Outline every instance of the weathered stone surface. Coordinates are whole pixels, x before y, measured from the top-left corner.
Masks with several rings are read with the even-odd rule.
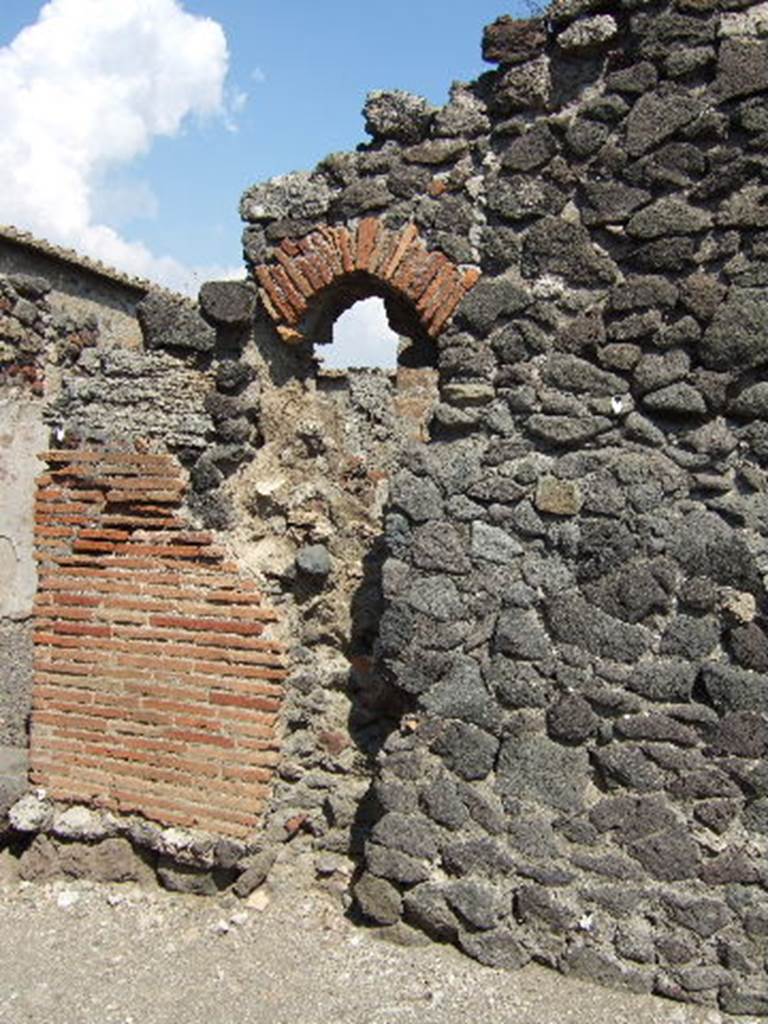
[[[536,52],[544,49],[547,41],[546,27],[543,20],[539,18],[523,20],[516,19],[508,15],[504,15],[484,29],[482,45],[483,59],[492,63],[511,64],[524,63],[530,60]]]
[[[365,916],[379,924],[386,925],[395,923],[400,920],[402,912],[402,896],[397,888],[385,880],[369,873],[364,873],[356,883],[354,887],[354,895],[360,909]]]
[[[691,205],[680,199],[673,197],[658,200],[637,213],[631,218],[627,226],[628,235],[641,239],[652,239],[670,235],[683,235],[703,231],[712,226],[712,216],[708,211]]]
[[[368,95],[363,111],[367,131],[375,139],[391,139],[405,143],[417,143],[424,137],[437,110],[422,98],[403,91],[374,91]]]
[[[13,828],[20,832],[45,832],[53,821],[53,805],[46,798],[40,798],[36,793],[28,793],[20,798],[11,808],[8,814],[9,821]]]
[[[246,898],[260,886],[267,878],[276,858],[276,850],[266,849],[248,857],[246,869],[239,875],[233,887],[233,892],[241,898]]]
[[[244,282],[234,281],[211,281],[203,284],[198,295],[202,315],[211,322],[228,326],[235,325],[247,325],[253,318],[256,306],[256,296],[253,288]]]
[[[701,111],[701,103],[682,90],[669,89],[664,91],[650,92],[642,96],[634,106],[627,120],[627,146],[630,156],[639,156],[674,134],[697,117]]]
[[[323,545],[306,545],[299,550],[296,556],[296,565],[299,570],[311,576],[325,578],[332,572],[332,561],[328,549]]]
[[[493,931],[477,932],[462,932],[459,937],[459,946],[473,958],[486,965],[507,970],[516,970],[530,961],[531,955],[522,943],[517,932],[502,927]]]
[[[550,514],[564,516],[573,516],[579,513],[584,503],[584,499],[577,482],[573,481],[563,481],[549,476],[538,480],[534,502],[538,511]]]
[[[621,622],[593,607],[577,593],[557,595],[548,604],[548,616],[552,633],[556,639],[585,649],[592,653],[619,661],[634,662],[650,647],[651,634],[642,627]]]
[[[528,172],[540,167],[548,162],[557,153],[557,144],[555,138],[549,128],[545,125],[536,125],[523,135],[512,141],[504,151],[501,160],[503,167],[514,172]]]
[[[468,780],[487,778],[494,764],[499,745],[496,738],[476,726],[459,722],[450,722],[443,730],[433,745],[433,750],[440,755],[445,765],[461,777]]]
[[[606,14],[583,18],[574,22],[557,36],[557,42],[562,50],[581,52],[602,46],[614,39],[617,33],[617,26],[613,17]]]
[[[549,736],[556,741],[574,743],[584,742],[597,728],[598,720],[589,703],[581,697],[575,694],[570,694],[565,696],[547,710],[546,719]]]
[[[705,331],[701,346],[701,358],[707,368],[727,370],[738,367],[744,368],[761,366],[768,358],[768,306],[765,293],[758,289],[746,289],[732,288],[725,301],[718,309],[710,325]]]
[[[717,78],[712,89],[720,99],[730,99],[734,97],[748,95],[768,88],[768,42],[743,39],[725,39],[719,48]]]
[[[137,313],[142,330],[145,344],[148,349],[166,348],[208,352],[214,348],[216,340],[215,330],[200,315],[197,310],[189,301],[159,292],[151,292],[137,305]]]
[[[595,249],[587,231],[581,226],[556,217],[545,217],[529,230],[524,241],[522,266],[523,272],[527,277],[536,277],[546,274],[560,275],[571,284],[582,285],[595,285],[614,281],[617,269],[609,257]]]
[[[503,793],[534,801],[563,810],[575,811],[581,807],[586,779],[587,757],[584,750],[564,747],[545,737],[522,736],[506,739],[501,748],[497,770],[497,784]]]

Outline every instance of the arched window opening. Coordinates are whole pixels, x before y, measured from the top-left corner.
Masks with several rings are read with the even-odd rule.
[[[388,382],[386,402],[399,425],[398,430],[420,440],[426,440],[432,411],[438,399],[437,354],[435,342],[426,332],[415,305],[379,279],[364,273],[354,273],[323,290],[311,305],[301,327],[304,336],[313,340],[317,372],[317,387],[320,392],[340,396],[365,375],[383,375]]]
[[[316,345],[315,354],[323,370],[339,370],[369,368],[396,371],[401,339],[389,325],[384,302],[380,297],[371,297],[356,302],[339,316],[333,326],[333,339],[331,345]]]

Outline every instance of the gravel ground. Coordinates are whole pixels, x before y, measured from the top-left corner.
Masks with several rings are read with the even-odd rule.
[[[0,961],[0,1024],[271,1024],[410,1024],[462,1024],[472,1020],[525,1024],[719,1024],[747,1018],[729,1018],[714,1010],[684,1006],[656,998],[606,990],[532,966],[512,975],[480,966],[448,946],[397,946],[348,921],[328,896],[286,884],[258,891],[245,904],[229,897],[202,899],[131,887],[67,881],[44,884],[20,883],[0,856],[0,919],[3,925]]]

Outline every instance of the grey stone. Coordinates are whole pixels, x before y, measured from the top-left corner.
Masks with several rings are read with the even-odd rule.
[[[726,370],[737,368],[745,369],[762,365],[768,358],[768,306],[765,290],[732,288],[725,301],[718,309],[711,323],[704,333],[700,349],[701,359],[706,368]]]
[[[712,89],[720,99],[731,99],[738,96],[745,96],[768,88],[768,42],[744,39],[725,39],[721,44],[718,55],[717,78]]]
[[[594,248],[588,233],[582,226],[556,217],[545,217],[530,228],[526,236],[523,247],[522,270],[527,277],[538,277],[548,273],[561,276],[570,283],[578,285],[594,285],[613,282],[618,271],[612,260]]]
[[[363,111],[366,131],[376,140],[392,139],[404,143],[416,143],[425,137],[436,111],[425,99],[400,90],[392,91],[373,91],[367,97]]]
[[[500,895],[497,889],[485,882],[464,879],[450,884],[446,890],[448,904],[464,923],[475,929],[486,930],[493,928],[498,922],[501,909]]]
[[[556,596],[549,601],[548,612],[550,627],[554,637],[564,643],[569,643],[595,654],[618,661],[633,662],[649,649],[652,635],[643,627],[620,622],[599,609],[593,607],[578,593],[570,593]]]
[[[691,205],[676,197],[666,197],[656,201],[633,215],[627,226],[627,232],[630,236],[642,239],[652,239],[664,236],[689,234],[703,231],[712,226],[713,222],[712,216],[708,211]]]
[[[627,120],[627,148],[630,156],[638,156],[653,148],[665,139],[673,135],[696,118],[702,110],[702,102],[691,96],[689,92],[681,89],[668,88],[657,92],[649,92],[642,96],[634,106]]]
[[[685,351],[678,349],[661,355],[649,354],[642,357],[635,370],[633,378],[638,390],[642,393],[663,388],[686,377],[690,369],[690,358]]]
[[[764,674],[720,664],[709,663],[702,666],[701,677],[703,686],[709,700],[718,712],[723,713],[740,711],[768,713],[768,680]]]
[[[471,544],[471,554],[473,559],[506,565],[513,563],[523,554],[523,549],[519,542],[503,529],[487,525],[479,521],[472,523]]]
[[[631,856],[640,862],[652,877],[664,881],[673,881],[696,877],[700,868],[700,859],[698,845],[685,829],[673,829],[653,835],[629,844],[627,849]]]
[[[748,418],[768,419],[768,382],[759,382],[749,386],[739,393],[731,402],[728,411],[737,416]]]
[[[618,30],[617,25],[613,17],[605,14],[580,19],[571,24],[557,36],[558,47],[566,51],[574,51],[579,53],[603,46],[615,38]]]
[[[497,112],[504,114],[525,111],[535,111],[544,109],[551,94],[551,80],[549,60],[545,56],[537,57],[531,54],[533,58],[504,70],[497,84],[492,100],[493,106]]]
[[[707,411],[707,405],[700,392],[692,386],[684,382],[679,382],[656,391],[650,392],[643,397],[642,404],[651,411],[677,415],[704,415]]]
[[[747,623],[731,630],[729,638],[730,646],[736,661],[743,669],[753,669],[757,672],[768,672],[768,637],[757,623]]]
[[[566,197],[558,187],[545,180],[523,175],[513,175],[496,180],[489,193],[488,200],[489,209],[503,219],[513,223],[525,221],[532,217],[542,217],[559,213],[566,203]]]
[[[597,749],[593,752],[593,757],[601,772],[603,781],[609,790],[620,786],[639,792],[648,792],[662,789],[667,778],[665,773],[661,770],[637,746],[611,744]]]
[[[185,864],[179,864],[169,856],[163,855],[159,858],[157,872],[158,878],[163,887],[173,892],[204,896],[215,896],[219,891],[211,871],[204,870]]]
[[[695,818],[718,835],[723,834],[728,828],[739,810],[739,802],[720,798],[698,802],[694,810]]]
[[[757,988],[751,989],[745,986],[738,987],[730,985],[720,995],[720,1004],[724,1012],[736,1015],[750,1015],[763,1016],[768,1015],[768,996]]]
[[[507,738],[502,745],[497,768],[497,784],[502,793],[530,800],[563,810],[577,810],[582,804],[588,768],[586,751],[564,747],[543,736],[521,736]]]
[[[425,883],[416,886],[404,895],[404,911],[405,919],[439,941],[452,941],[456,936],[458,928],[458,921],[448,905],[445,894],[445,886],[433,883]]]
[[[443,508],[442,498],[438,489],[432,480],[415,476],[404,469],[394,478],[391,500],[392,504],[399,509],[409,518],[416,522],[442,518]]]
[[[433,521],[415,530],[413,534],[412,549],[413,562],[421,569],[463,574],[471,570],[471,563],[464,549],[464,543],[457,529],[448,521]]]
[[[665,896],[664,904],[672,920],[703,938],[708,938],[715,934],[727,925],[732,918],[732,914],[725,903],[718,900],[704,899],[673,895]]]
[[[500,840],[484,837],[472,839],[463,839],[455,841],[446,846],[443,852],[443,863],[447,871],[453,875],[480,874],[491,878],[510,874],[515,868],[515,862],[506,846]]]
[[[461,155],[467,151],[467,143],[461,139],[430,139],[408,148],[403,151],[403,159],[408,163],[431,165],[439,165],[457,160]]]
[[[650,567],[645,565],[632,564],[626,568],[605,576],[593,584],[588,584],[583,587],[585,597],[611,616],[630,623],[639,623],[655,612],[664,612],[669,606],[669,595]]]
[[[20,832],[29,832],[33,833],[44,832],[49,828],[53,820],[53,806],[50,801],[33,793],[28,793],[20,798],[10,809],[8,813],[8,818],[13,828]]]
[[[331,574],[332,566],[332,560],[327,548],[322,545],[316,544],[314,545],[306,545],[298,550],[296,557],[296,566],[302,572],[312,576],[324,578]]]
[[[605,224],[621,224],[628,220],[638,208],[650,202],[651,194],[643,188],[639,188],[613,181],[590,181],[584,187],[585,208],[582,213],[584,223],[590,226]]]
[[[658,75],[655,66],[650,62],[644,61],[621,70],[609,74],[606,79],[607,88],[623,93],[636,94],[650,93],[657,83]],[[648,120],[652,122],[652,115],[645,114]]]
[[[619,796],[601,800],[591,810],[589,816],[590,822],[601,832],[612,831],[620,844],[625,845],[630,842],[669,830],[680,826],[680,820],[661,795],[654,794],[639,796]]]
[[[582,444],[596,437],[612,427],[611,420],[601,416],[583,416],[549,415],[534,414],[528,418],[527,427],[531,434],[553,444],[565,446],[574,446]]]
[[[402,913],[402,897],[399,891],[395,886],[383,879],[369,873],[365,871],[354,885],[354,895],[360,909],[365,916],[379,924],[384,925],[394,924],[399,921]]]
[[[439,576],[417,578],[412,582],[403,598],[412,608],[440,622],[453,622],[461,618],[463,607],[459,594],[452,579]]]
[[[517,932],[504,928],[499,928],[492,931],[464,933],[459,934],[459,945],[464,952],[485,965],[506,970],[516,970],[530,961],[531,955],[522,943]]]
[[[266,849],[250,856],[247,860],[247,868],[240,874],[232,888],[235,895],[241,898],[247,897],[266,881],[277,855],[275,849]]]
[[[461,722],[449,722],[444,728],[433,744],[432,749],[439,754],[447,768],[466,780],[481,779],[487,777],[494,765],[499,744],[496,738],[474,725]]]
[[[709,656],[720,640],[720,627],[719,620],[713,616],[698,617],[679,615],[668,627],[663,636],[659,650],[661,654],[695,660]]]
[[[371,835],[374,842],[414,858],[432,860],[437,854],[436,830],[433,825],[419,816],[402,814],[391,812],[382,817],[373,828]]]
[[[366,847],[366,864],[368,869],[377,876],[406,885],[411,885],[425,881],[430,876],[430,867],[421,860],[396,850],[390,849],[370,842]]]
[[[237,326],[249,324],[253,318],[256,306],[256,295],[252,286],[240,281],[211,281],[203,284],[199,293],[199,300],[201,311],[204,317],[215,324],[221,324],[227,326]]]
[[[722,853],[706,862],[700,872],[701,879],[708,885],[728,885],[732,883],[751,884],[759,881],[764,877],[765,869],[760,867],[750,856],[746,850],[738,848],[728,848]]]
[[[502,154],[501,161],[503,167],[512,171],[531,171],[547,163],[557,153],[557,143],[552,133],[546,125],[534,125],[530,130],[510,143]]]
[[[649,992],[653,986],[654,972],[650,971],[644,973],[639,970],[633,970],[623,965],[614,957],[609,954],[588,946],[573,949],[563,956],[560,966],[564,972],[578,977],[596,981],[604,985],[628,988],[636,992]]]
[[[682,799],[720,797],[733,797],[739,795],[739,790],[737,786],[726,774],[716,767],[697,768],[693,766],[683,771],[677,780],[669,786],[670,794]]]
[[[73,806],[55,812],[50,829],[53,834],[61,838],[67,839],[91,841],[104,838],[107,834],[107,829],[104,822],[98,813],[88,808],[80,806]]]
[[[510,277],[494,277],[481,280],[469,293],[463,301],[456,314],[457,322],[464,323],[471,329],[482,335],[486,334],[500,317],[508,317],[520,312],[530,304],[531,296],[517,279]]]
[[[634,692],[655,701],[687,701],[690,697],[699,667],[677,659],[657,658],[651,662],[638,664],[633,670],[626,684]]]
[[[592,735],[596,729],[598,720],[589,703],[577,694],[569,694],[564,696],[555,704],[547,710],[546,719],[549,736],[556,741],[572,743],[582,743]]]
[[[620,394],[626,390],[626,384],[623,378],[595,367],[586,360],[570,354],[552,353],[544,364],[542,375],[544,381],[554,387],[569,391],[599,396],[610,396]]]
[[[458,656],[454,658],[448,671],[428,692],[422,699],[424,708],[432,715],[439,719],[457,719],[471,723],[490,732],[496,732],[500,728],[501,720],[498,707],[483,683],[478,663],[471,658]]]
[[[667,716],[656,712],[647,712],[637,715],[623,716],[616,721],[615,729],[618,734],[626,738],[651,740],[657,742],[669,742],[685,746],[695,746],[698,741],[698,735],[694,730]]]
[[[460,829],[469,820],[469,812],[465,803],[460,796],[456,782],[446,774],[441,774],[424,789],[421,796],[421,802],[426,812],[433,821],[452,830]]]
[[[216,332],[200,315],[190,301],[157,291],[148,293],[136,307],[136,312],[142,329],[145,344],[148,349],[166,348],[208,352],[214,348],[216,340]]]
[[[515,608],[502,612],[497,623],[494,639],[494,646],[497,651],[509,657],[525,661],[532,661],[547,658],[551,653],[552,645],[535,612]]]

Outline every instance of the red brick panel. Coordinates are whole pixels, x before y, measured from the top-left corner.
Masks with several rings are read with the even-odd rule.
[[[268,635],[276,616],[263,602],[254,584],[240,575],[208,533],[191,530],[179,510],[185,484],[178,463],[169,456],[94,451],[48,452],[49,471],[39,480],[35,531],[41,572],[36,611],[36,650],[31,739],[31,779],[57,799],[88,803],[126,813],[136,812],[163,824],[195,827],[234,837],[244,837],[259,823],[278,756],[277,721],[286,673],[284,647]]]
[[[412,303],[426,332],[434,339],[442,332],[463,298],[479,279],[478,270],[463,271],[442,253],[428,251],[415,225],[410,224],[398,231],[389,231],[374,216],[362,219],[356,229],[321,227],[299,240],[285,239],[275,253],[275,262],[258,266],[255,271],[262,301],[282,337],[289,342],[304,341],[300,326],[312,300],[318,293],[355,272],[366,272]]]

